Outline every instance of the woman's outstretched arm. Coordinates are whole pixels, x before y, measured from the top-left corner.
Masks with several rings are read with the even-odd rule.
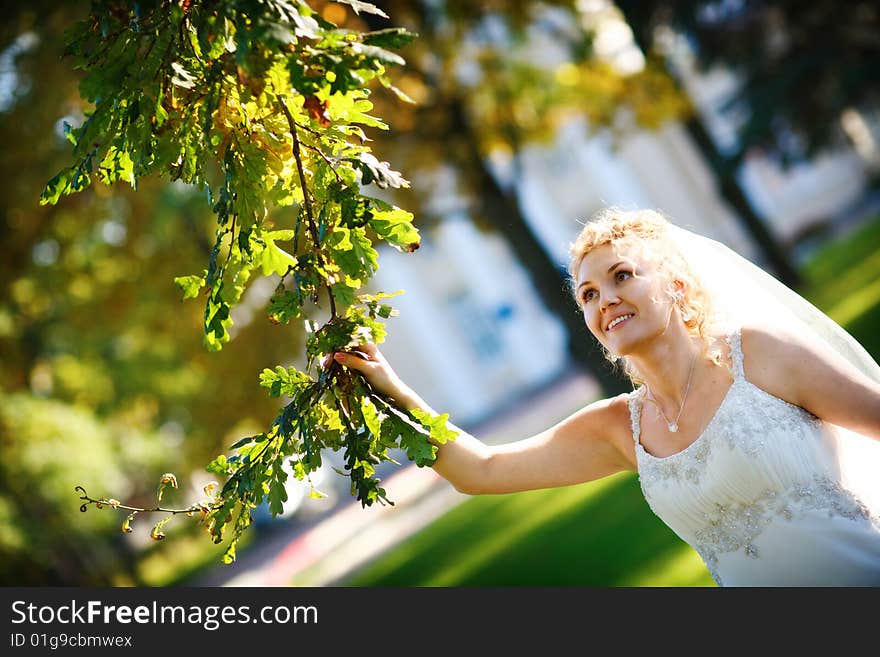
[[[451,424],[459,435],[455,440],[440,446],[433,469],[460,491],[469,494],[506,493],[576,484],[597,479],[633,467],[626,453],[626,433],[629,427],[629,416],[623,396],[593,403],[537,435],[501,445],[490,446]],[[360,346],[360,353],[337,353],[332,356],[341,364],[362,373],[374,388],[392,400],[399,408],[409,410],[418,409],[437,414],[426,402],[400,379],[374,344]]]

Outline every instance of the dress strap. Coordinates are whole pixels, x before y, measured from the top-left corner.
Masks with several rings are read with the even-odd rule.
[[[638,446],[640,439],[640,428],[641,398],[644,392],[643,388],[639,387],[628,394],[628,404],[631,422],[631,427],[634,443]]]
[[[736,328],[728,334],[727,339],[730,348],[734,377],[736,379],[745,379],[745,375],[743,363],[743,356],[741,342],[741,328]]]

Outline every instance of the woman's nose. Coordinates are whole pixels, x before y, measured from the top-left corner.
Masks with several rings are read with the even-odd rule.
[[[604,311],[609,308],[617,305],[620,301],[618,296],[612,291],[600,291],[599,306],[602,311]]]

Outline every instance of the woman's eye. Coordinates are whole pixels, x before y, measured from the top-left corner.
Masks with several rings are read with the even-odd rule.
[[[617,271],[616,278],[618,281],[622,281],[627,279],[631,276],[630,272],[623,270]]]
[[[582,303],[586,303],[592,300],[595,296],[595,290],[588,290],[582,294]]]

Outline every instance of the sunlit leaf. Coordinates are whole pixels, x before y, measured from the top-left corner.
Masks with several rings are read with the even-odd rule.
[[[359,0],[335,0],[335,1],[349,6],[358,14],[361,12],[373,14],[386,18],[389,16],[383,12],[379,7],[370,3]]]

